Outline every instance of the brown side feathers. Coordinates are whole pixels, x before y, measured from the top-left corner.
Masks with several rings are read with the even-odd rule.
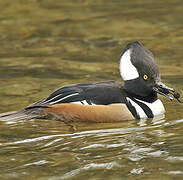
[[[101,105],[89,105],[71,104],[56,104],[44,109],[45,116],[49,119],[53,119],[60,120],[66,122],[117,122],[125,120],[129,120],[134,119],[134,118],[131,113],[128,109],[125,104],[121,104]]]

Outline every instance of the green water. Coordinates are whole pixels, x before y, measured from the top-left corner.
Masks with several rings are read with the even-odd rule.
[[[159,1],[149,0],[135,0],[131,1],[119,0],[108,1],[104,0],[27,0],[0,0],[0,112],[3,112],[20,109],[47,96],[55,89],[67,84],[91,81],[101,81],[113,79],[120,81],[118,66],[118,59],[121,51],[127,43],[138,40],[154,53],[159,65],[162,79],[168,85],[175,88],[179,92],[183,94],[183,5],[182,0],[163,0]],[[164,119],[156,121],[150,119],[144,122],[135,120],[112,124],[92,123],[84,123],[76,124],[78,131],[71,134],[66,125],[58,121],[35,120],[20,122],[0,122],[0,179],[36,179],[40,180],[81,179],[90,179],[95,180],[108,179],[117,180],[126,179],[130,180],[139,179],[159,179],[164,180],[183,179],[183,117],[182,104],[175,101],[171,102],[167,99],[161,98],[166,108],[167,113]]]

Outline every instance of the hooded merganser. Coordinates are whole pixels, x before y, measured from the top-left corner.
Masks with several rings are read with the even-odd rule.
[[[125,120],[135,119],[152,118],[156,116],[162,115],[166,112],[160,99],[158,99],[157,94],[158,93],[172,100],[173,98],[167,94],[172,94],[178,101],[180,96],[174,89],[168,87],[161,82],[158,66],[154,58],[153,54],[140,43],[138,42],[134,42],[127,45],[121,54],[120,59],[120,73],[124,81],[124,86],[122,83],[114,81],[96,82],[77,84],[65,86],[58,89],[46,98],[27,107],[22,110],[14,112],[0,114],[0,120],[10,120],[37,119],[51,119],[60,120],[64,122],[89,121],[94,122],[113,122]]]

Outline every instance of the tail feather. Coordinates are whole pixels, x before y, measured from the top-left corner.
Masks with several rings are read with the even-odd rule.
[[[28,120],[36,118],[38,116],[33,115],[35,116],[24,113],[26,112],[18,111],[14,111],[16,112],[11,112],[0,114],[0,121],[17,121]]]
[[[42,107],[38,107],[32,108],[31,106],[31,109],[24,109],[22,110],[9,112],[0,114],[0,121],[19,121],[26,120],[37,119],[41,119],[45,118],[44,112]]]

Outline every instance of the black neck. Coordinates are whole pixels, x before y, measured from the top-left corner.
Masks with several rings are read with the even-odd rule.
[[[141,96],[131,93],[130,93],[125,90],[125,91],[127,95],[128,96],[132,98],[134,98],[150,103],[152,103],[158,99],[157,94],[156,92],[153,92],[147,96]]]

